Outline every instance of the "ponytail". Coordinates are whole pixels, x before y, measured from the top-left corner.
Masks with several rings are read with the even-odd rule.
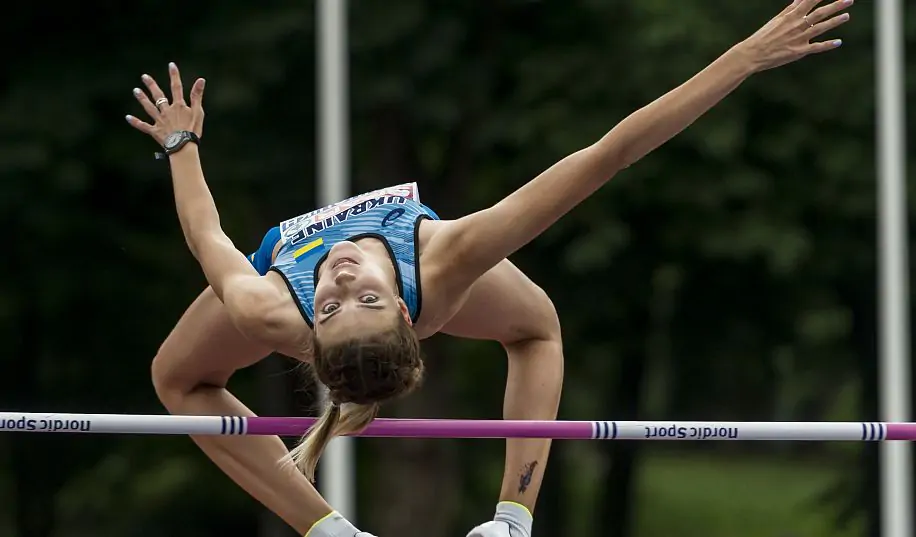
[[[290,457],[297,467],[312,483],[315,479],[315,472],[319,459],[325,448],[333,437],[359,433],[363,430],[377,417],[379,410],[379,404],[374,402],[367,404],[358,404],[348,403],[341,405],[333,403],[327,406],[324,413],[316,424],[306,433],[299,445],[290,452]]]

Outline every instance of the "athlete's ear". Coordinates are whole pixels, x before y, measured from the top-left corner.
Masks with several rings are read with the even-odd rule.
[[[412,323],[410,315],[409,310],[404,300],[397,296],[397,304],[399,311],[401,315],[407,323],[408,325],[412,326]]]

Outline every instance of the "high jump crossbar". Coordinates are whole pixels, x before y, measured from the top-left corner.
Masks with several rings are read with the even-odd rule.
[[[379,418],[356,437],[442,438],[531,438],[625,440],[659,440],[856,441],[916,440],[916,423],[850,422],[731,422],[699,421],[525,421],[491,420],[401,419]],[[262,435],[301,436],[317,421],[314,417],[262,417],[95,414],[0,412],[0,432],[79,433],[177,435]]]

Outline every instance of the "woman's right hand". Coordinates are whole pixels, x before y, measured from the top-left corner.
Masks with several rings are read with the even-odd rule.
[[[791,4],[759,30],[735,47],[747,55],[757,71],[764,71],[796,61],[810,54],[825,52],[839,47],[842,43],[839,39],[815,42],[810,42],[815,38],[841,25],[849,20],[849,13],[840,13],[854,4],[852,0],[837,0],[821,7],[817,7],[824,0],[794,0]]]

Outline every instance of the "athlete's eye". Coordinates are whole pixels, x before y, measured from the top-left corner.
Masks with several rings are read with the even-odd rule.
[[[361,297],[361,301],[364,303],[368,303],[369,304],[377,302],[379,300],[378,296],[369,294],[371,295],[365,295]]]
[[[322,308],[321,312],[324,314],[329,314],[336,310],[340,306],[336,303],[328,303]]]

